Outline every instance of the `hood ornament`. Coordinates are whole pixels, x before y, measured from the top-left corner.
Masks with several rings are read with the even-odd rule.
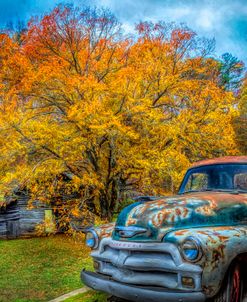
[[[118,237],[126,238],[130,238],[136,235],[137,235],[148,232],[146,228],[137,227],[133,226],[116,226],[115,229],[115,233],[120,236]]]

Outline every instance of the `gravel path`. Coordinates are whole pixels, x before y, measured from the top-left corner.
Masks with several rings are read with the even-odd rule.
[[[49,301],[50,302],[60,302],[65,300],[71,297],[75,296],[79,294],[84,293],[91,289],[85,286],[81,288],[73,291],[69,293],[63,295],[59,297]]]

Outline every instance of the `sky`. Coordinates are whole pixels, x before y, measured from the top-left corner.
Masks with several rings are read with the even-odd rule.
[[[215,55],[219,56],[224,53],[229,52],[247,64],[247,0],[172,0],[77,0],[61,1],[53,0],[0,0],[0,28],[11,22],[15,23],[19,20],[26,22],[31,16],[42,15],[48,12],[59,3],[72,3],[76,6],[90,5],[109,8],[123,25],[123,28],[128,32],[133,32],[134,25],[140,21],[151,21],[155,22],[160,20],[169,22],[174,21],[178,23],[184,23],[199,35],[209,38],[215,38],[216,42]]]

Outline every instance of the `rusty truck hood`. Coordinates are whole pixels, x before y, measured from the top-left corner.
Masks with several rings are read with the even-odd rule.
[[[180,229],[193,228],[212,226],[230,226],[242,224],[247,224],[247,194],[239,194],[216,192],[200,192],[180,195],[164,198],[158,200],[146,202],[137,202],[127,207],[120,213],[116,223],[116,228],[113,234],[113,238],[117,240],[139,240],[144,241],[155,240],[160,241],[166,233],[172,230]],[[126,232],[129,228],[133,230],[133,234]],[[137,230],[136,235],[134,230]]]

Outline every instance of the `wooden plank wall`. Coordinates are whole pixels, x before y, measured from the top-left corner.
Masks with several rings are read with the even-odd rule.
[[[6,207],[2,207],[0,211],[0,237],[8,237],[9,229],[11,228],[11,224],[17,223],[18,222],[20,218],[19,211],[17,204],[14,202]]]
[[[35,235],[35,227],[39,224],[43,222],[45,217],[45,210],[50,208],[45,206],[38,203],[34,204],[34,209],[28,209],[28,202],[29,198],[27,194],[20,193],[17,198],[16,201],[12,201],[6,208],[1,207],[0,212],[0,238],[10,238],[25,237]]]

